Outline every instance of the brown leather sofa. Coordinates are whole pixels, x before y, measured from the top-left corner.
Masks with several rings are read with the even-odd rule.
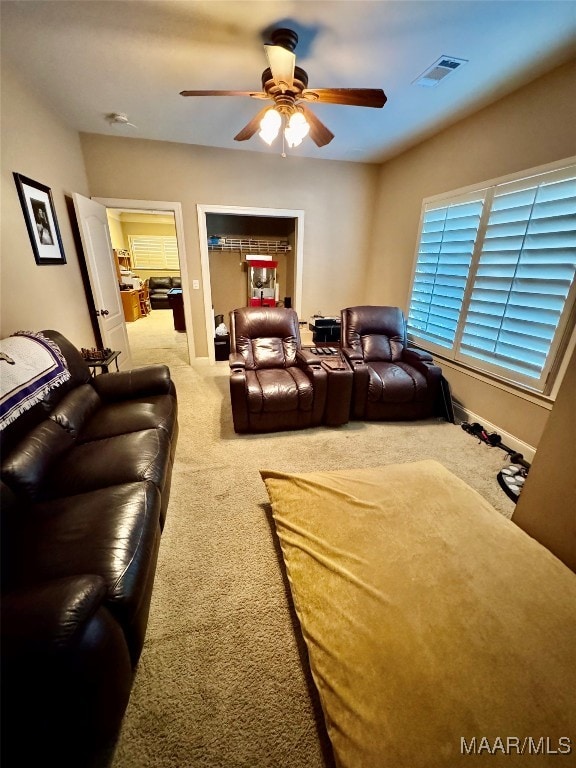
[[[434,414],[440,390],[441,369],[433,363],[433,357],[425,351],[408,347],[404,313],[397,307],[375,306],[356,306],[341,310],[341,352],[354,370],[351,410],[351,418],[370,420],[405,420],[426,418]]]
[[[176,392],[167,367],[159,365],[91,377],[87,365],[72,344],[56,331],[43,331],[62,351],[72,377],[2,431],[1,477],[2,481],[2,766],[46,765],[75,766],[92,765],[93,755],[113,742],[128,701],[133,675],[144,641],[162,528],[165,521],[178,428]]]
[[[327,388],[327,373],[315,355],[302,349],[297,314],[293,309],[261,307],[244,307],[231,312],[230,392],[234,427],[237,433],[278,431],[316,426],[322,423],[326,404]]]
[[[174,288],[181,288],[181,276],[151,276],[148,281],[150,305],[152,309],[170,309],[170,303],[168,297],[168,292]]]

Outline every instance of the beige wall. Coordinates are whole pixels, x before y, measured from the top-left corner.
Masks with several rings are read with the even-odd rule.
[[[56,327],[81,347],[94,343],[65,198],[75,191],[92,196],[182,201],[190,280],[201,279],[196,204],[297,209],[305,210],[303,318],[316,312],[337,313],[341,307],[358,303],[379,303],[406,306],[422,198],[576,154],[575,136],[574,63],[561,67],[382,166],[312,160],[113,137],[77,134],[70,130],[5,66],[2,75],[2,335],[24,328]],[[462,373],[446,371],[456,398],[472,412],[536,447],[550,411]],[[36,266],[12,177],[15,170],[52,187],[68,263],[63,266]],[[197,355],[207,355],[201,291],[191,291]],[[26,301],[22,302],[22,286],[26,286]]]
[[[555,70],[468,118],[443,131],[381,167],[370,267],[365,285],[367,302],[375,304],[395,304],[407,309],[421,207],[423,198],[464,187],[576,155],[576,101],[575,97],[576,64],[572,62]],[[455,397],[468,409],[532,446],[537,445],[549,415],[547,408],[520,399],[466,374],[445,369]]]
[[[154,236],[158,237],[163,236],[176,236],[176,230],[174,222],[170,223],[144,222],[122,221],[121,224],[124,242],[123,248],[129,249],[129,236]]]
[[[121,221],[112,213],[108,212],[108,226],[110,234],[111,242],[113,248],[119,250],[123,250],[126,248],[124,238]]]
[[[320,309],[326,314],[339,311],[341,307],[361,302],[364,296],[364,280],[369,254],[369,237],[378,169],[375,165],[312,160],[242,151],[220,150],[187,145],[86,134],[81,136],[91,194],[98,197],[177,201],[182,203],[189,280],[202,280],[196,204],[305,210],[302,316],[307,317]],[[189,287],[191,299],[196,351],[200,357],[208,354],[201,292]]]
[[[18,330],[58,329],[78,346],[93,346],[94,339],[65,198],[75,191],[88,196],[88,184],[78,134],[64,126],[42,103],[40,99],[21,84],[17,75],[4,64],[2,73],[1,176],[2,193],[1,198],[1,333],[3,337]],[[63,265],[40,266],[36,264],[26,228],[12,172],[21,173],[51,188],[67,263]]]

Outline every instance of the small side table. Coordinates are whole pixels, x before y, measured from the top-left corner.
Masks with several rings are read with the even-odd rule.
[[[120,351],[112,351],[108,357],[100,360],[85,360],[91,371],[92,376],[96,376],[96,369],[100,368],[102,373],[109,373],[109,367],[114,361],[116,366],[116,370],[119,371],[118,362],[118,358],[120,354]]]
[[[174,328],[175,331],[182,332],[186,331],[183,301],[183,289],[173,288],[167,293],[168,302],[173,312]]]

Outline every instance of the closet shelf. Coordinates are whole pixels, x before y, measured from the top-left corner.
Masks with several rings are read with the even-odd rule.
[[[241,238],[228,237],[220,239],[219,243],[208,243],[209,250],[216,251],[238,251],[242,253],[259,254],[284,253],[291,251],[291,246],[287,241],[273,240],[267,240],[248,238]]]

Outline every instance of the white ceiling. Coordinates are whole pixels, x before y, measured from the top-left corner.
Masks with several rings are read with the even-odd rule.
[[[389,99],[383,109],[317,104],[311,108],[336,136],[327,147],[317,148],[309,138],[289,153],[307,157],[376,162],[391,157],[424,137],[487,104],[570,58],[576,51],[576,3],[572,0],[338,0],[334,1],[216,0],[1,0],[2,54],[64,121],[79,131],[272,153],[281,152],[280,139],[270,149],[255,135],[249,142],[234,142],[233,137],[266,103],[247,97],[180,97],[181,89],[261,90],[261,74],[267,65],[263,46],[265,29],[285,25],[300,33],[296,64],[307,70],[310,88],[339,87],[383,88]],[[411,83],[442,55],[470,60],[434,88],[424,88]],[[125,112],[137,127],[110,125],[104,117],[110,112]]]

